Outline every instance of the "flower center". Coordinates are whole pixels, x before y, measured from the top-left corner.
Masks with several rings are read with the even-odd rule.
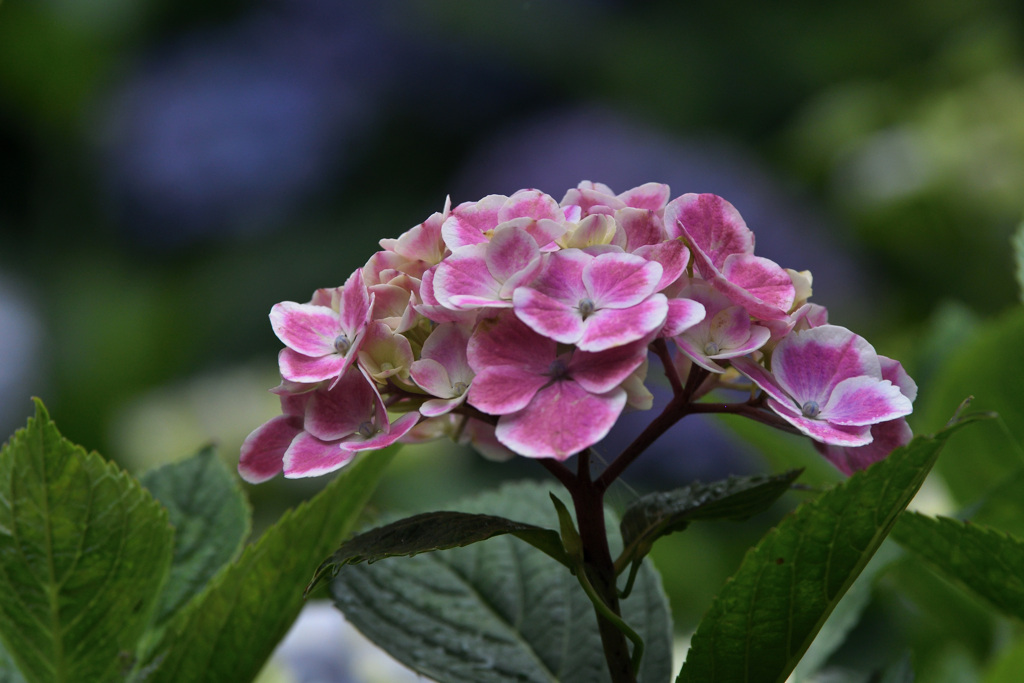
[[[351,347],[351,342],[346,334],[340,334],[335,338],[333,346],[338,354],[343,355],[347,354],[347,353]]]
[[[589,298],[582,298],[578,304],[578,309],[583,318],[585,319],[594,312],[596,307],[594,302]]]
[[[459,381],[452,386],[453,391],[458,395],[465,393],[468,388],[468,386],[465,382]]]
[[[719,353],[720,351],[719,345],[713,341],[709,341],[704,347],[704,353],[709,356],[712,356]]]
[[[820,412],[820,407],[816,401],[811,400],[804,403],[801,408],[802,413],[805,417],[812,418],[816,418]]]
[[[386,361],[381,363],[380,368],[382,372],[386,372],[390,371],[394,369],[394,365],[391,363]]]
[[[369,439],[377,433],[377,430],[371,421],[361,423],[357,431],[362,437]]]
[[[567,364],[561,359],[554,359],[549,366],[547,375],[554,379],[558,379],[565,376],[567,373]]]

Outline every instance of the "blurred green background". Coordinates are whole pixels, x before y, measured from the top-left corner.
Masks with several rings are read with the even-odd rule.
[[[0,7],[0,425],[10,433],[31,413],[30,395],[42,396],[66,436],[139,472],[215,441],[232,462],[246,433],[276,413],[276,341],[266,315],[278,300],[306,301],[316,287],[337,286],[374,252],[378,238],[395,237],[444,205],[534,186],[556,197],[585,178],[620,190],[654,179],[683,192],[716,192],[734,203],[758,237],[758,253],[815,276],[815,301],[829,307],[832,321],[863,333],[881,353],[902,359],[922,389],[912,424],[923,433],[939,428],[968,393],[1004,417],[957,436],[928,486],[929,502],[937,512],[972,511],[1009,531],[1024,530],[1024,464],[1020,353],[1024,345],[1011,235],[1024,213],[1024,11],[1015,3],[993,1],[723,3],[605,0],[495,1],[192,0],[7,0]],[[921,680],[970,680],[991,674],[1003,652],[1024,652],[1018,629],[906,560],[882,578],[851,642],[832,659],[843,670],[872,671],[911,652]],[[789,466],[807,466],[810,484],[836,479],[807,446],[746,425],[688,424],[638,464],[613,495],[622,504],[651,486]],[[746,549],[784,510],[760,520],[696,528],[657,549],[682,635],[690,630]],[[491,463],[446,444],[405,450],[376,505],[422,509],[508,478],[540,475],[531,462]],[[264,521],[319,487],[319,481],[278,481],[248,490]],[[609,457],[647,418],[631,415],[604,448]]]

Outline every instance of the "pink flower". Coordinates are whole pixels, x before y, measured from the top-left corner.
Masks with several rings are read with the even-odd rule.
[[[238,471],[245,480],[255,483],[267,480],[283,470],[286,478],[318,476],[331,472],[347,464],[358,451],[383,448],[393,443],[414,427],[419,417],[417,413],[410,413],[391,423],[378,393],[356,367],[352,367],[329,389],[324,382],[300,394],[283,394],[281,398],[284,415],[275,418],[253,431],[242,445]]]
[[[735,305],[725,296],[705,283],[699,281],[690,284],[681,291],[679,296],[699,302],[706,309],[706,316],[698,323],[674,338],[679,349],[698,365],[712,372],[721,373],[725,370],[714,361],[748,355],[765,344],[770,336],[769,328],[752,324],[748,313],[743,307]]]
[[[322,290],[314,296],[314,303],[306,304],[287,302],[277,304],[271,309],[270,320],[275,333],[286,346],[279,354],[280,373],[286,380],[305,383],[313,383],[341,376],[355,359],[370,318],[373,299],[361,278],[361,270],[356,270],[341,287],[330,291],[330,306],[324,305],[327,293]]]
[[[646,356],[646,341],[600,352],[570,351],[559,354],[557,342],[536,333],[511,314],[503,313],[497,319],[481,322],[469,343],[468,360],[476,375],[469,391],[468,402],[483,412],[501,416],[495,432],[498,441],[515,452],[528,457],[554,457],[563,460],[597,442],[606,435],[625,406],[627,395],[620,385],[642,364]]]
[[[889,380],[883,378],[879,358],[869,343],[861,337],[840,326],[826,325],[792,333],[779,342],[771,357],[771,374],[748,357],[733,359],[732,365],[748,377],[768,395],[768,405],[776,413],[803,433],[822,443],[851,447],[866,445],[872,441],[871,426],[907,415],[912,409],[910,400]]]
[[[460,247],[487,242],[497,226],[510,222],[530,234],[541,248],[545,246],[560,236],[565,230],[565,214],[553,198],[537,190],[521,190],[510,197],[491,195],[478,201],[461,204],[452,210],[442,226],[442,236],[447,247],[453,251]]]
[[[467,360],[467,351],[470,335],[468,327],[450,323],[437,326],[424,343],[420,359],[412,363],[411,376],[418,386],[434,397],[424,402],[420,409],[421,414],[430,418],[448,413],[465,401],[468,389],[472,382],[474,374]]]
[[[665,210],[665,226],[670,237],[685,237],[693,250],[695,266],[702,277],[755,317],[770,320],[784,318],[794,303],[796,291],[791,277],[784,269],[768,259],[754,256],[754,236],[736,209],[722,198],[712,194],[686,194],[669,203]]]
[[[492,239],[488,242],[457,248],[449,257],[439,264],[433,275],[433,294],[439,303],[449,308],[460,310],[485,307],[502,308],[512,308],[512,294],[515,288],[533,279],[542,268],[539,246],[524,229],[511,224],[506,224],[494,231]]]
[[[576,249],[568,249],[550,254],[542,274],[528,287],[519,287],[513,294],[514,313],[535,331],[558,342],[577,345],[583,351],[598,351],[634,342],[659,329],[666,320],[668,310],[667,297],[654,291],[662,275],[662,265],[635,255],[611,252],[595,256]]]
[[[913,434],[905,418],[901,417],[896,419],[871,425],[872,442],[866,445],[858,447],[845,447],[815,443],[816,448],[843,473],[849,475],[887,457],[893,450],[910,442]],[[892,382],[909,401],[913,402],[917,394],[917,385],[907,373],[899,362],[880,355],[879,357],[883,378]]]

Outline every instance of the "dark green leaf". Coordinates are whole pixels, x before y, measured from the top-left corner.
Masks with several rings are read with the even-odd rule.
[[[1024,541],[996,530],[943,517],[935,518],[916,513],[907,513],[902,515],[893,532],[893,537],[903,546],[926,560],[946,577],[979,595],[1005,614],[1024,621]]]
[[[4,648],[2,642],[0,642],[0,683],[25,683],[25,679],[17,668],[11,656]]]
[[[314,498],[286,514],[255,543],[247,547],[238,560],[224,568],[204,591],[169,622],[164,638],[146,665],[157,667],[145,680],[150,683],[187,681],[191,683],[229,683],[252,680],[295,619],[303,604],[303,588],[317,563],[347,535],[391,459],[393,450],[366,454],[344,470]]]
[[[164,510],[134,479],[93,452],[89,454],[61,437],[41,402],[36,402],[36,416],[0,451],[0,634],[8,651],[28,681],[119,681],[131,664],[137,641],[149,618],[170,563],[173,533]]]
[[[157,628],[204,587],[222,566],[236,558],[250,532],[250,510],[236,478],[216,455],[212,446],[184,461],[163,466],[144,475],[140,481],[168,511],[170,522],[175,530],[174,553],[169,577],[161,593],[153,624]]]
[[[802,470],[792,470],[781,475],[769,476],[735,477],[707,484],[696,482],[674,490],[649,494],[637,499],[624,513],[620,527],[625,549],[615,564],[619,573],[631,563],[645,556],[658,538],[684,529],[694,520],[742,520],[764,511],[789,489]]]
[[[507,535],[467,547],[345,568],[330,584],[334,599],[349,621],[398,660],[432,679],[451,682],[484,683],[513,680],[571,683],[599,683],[609,680],[593,608],[574,576],[543,553]],[[640,674],[641,681],[661,683],[671,677],[671,625],[666,600],[657,575],[650,563],[645,563],[632,597],[622,602],[624,620],[643,637],[646,647]],[[453,507],[468,512],[495,514],[542,527],[559,524],[549,499],[549,487],[525,481],[460,503]]]
[[[748,553],[736,574],[727,583],[696,630],[686,662],[678,679],[681,683],[725,681],[784,681],[799,661],[820,628],[892,528],[897,516],[913,497],[935,461],[946,438],[961,425],[955,425],[932,437],[918,437],[908,445],[814,500],[803,504]]]
[[[504,534],[511,534],[537,547],[568,566],[568,562],[557,532],[495,516],[448,511],[439,511],[420,514],[385,525],[360,534],[343,543],[340,548],[319,566],[306,590],[307,594],[323,580],[334,577],[344,565],[366,562],[372,563],[391,556],[411,556],[426,552],[462,547]]]

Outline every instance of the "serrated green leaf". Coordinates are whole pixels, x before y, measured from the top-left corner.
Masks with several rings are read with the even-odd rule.
[[[286,514],[255,543],[247,547],[238,560],[224,568],[204,591],[168,624],[165,636],[144,668],[156,668],[144,679],[149,683],[188,681],[192,683],[232,683],[252,680],[295,619],[303,604],[303,589],[317,564],[347,535],[393,456],[393,451],[383,451],[365,455],[347,467],[315,497]]]
[[[742,520],[764,511],[786,492],[802,471],[798,469],[772,476],[735,477],[706,484],[698,481],[677,489],[644,495],[629,506],[623,516],[620,528],[625,548],[616,563],[616,568],[620,572],[631,563],[645,556],[658,538],[684,529],[694,520]]]
[[[348,540],[318,567],[306,591],[310,592],[323,580],[336,576],[343,566],[365,562],[373,563],[391,556],[411,556],[426,552],[462,547],[500,535],[511,534],[540,549],[563,564],[570,566],[558,534],[553,530],[490,515],[445,511],[438,511],[415,515],[362,533]]]
[[[917,437],[908,445],[814,500],[804,503],[747,553],[738,571],[730,578],[697,628],[685,664],[677,680],[681,683],[725,681],[767,682],[784,681],[793,670],[818,631],[889,532],[898,515],[911,500],[934,463],[945,440],[961,423],[930,437]]]
[[[130,667],[138,638],[149,618],[170,563],[173,533],[164,510],[137,482],[113,464],[70,443],[60,435],[41,402],[36,402],[36,415],[0,451],[0,634],[6,648],[28,681],[119,681]]]
[[[174,552],[169,577],[161,593],[152,626],[159,627],[204,587],[220,568],[237,557],[250,531],[250,512],[248,504],[234,476],[210,447],[183,461],[166,465],[145,474],[140,481],[168,511],[170,522],[175,530]]]
[[[994,529],[942,517],[934,518],[917,513],[906,513],[900,517],[892,536],[906,548],[924,559],[949,579],[979,595],[1004,614],[1024,621],[1024,541]]]
[[[592,605],[571,573],[531,546],[506,536],[462,548],[408,558],[387,559],[374,565],[347,566],[331,583],[332,596],[349,621],[398,660],[436,681],[482,683],[514,680],[571,683],[600,683],[609,679]],[[661,683],[671,677],[671,626],[667,603],[658,577],[650,563],[645,563],[632,596],[621,603],[624,620],[643,637],[646,647],[639,678],[646,683]],[[452,506],[467,512],[495,514],[541,526],[554,526],[559,520],[549,501],[549,486],[524,481]],[[609,528],[615,530],[614,520],[609,517]]]

